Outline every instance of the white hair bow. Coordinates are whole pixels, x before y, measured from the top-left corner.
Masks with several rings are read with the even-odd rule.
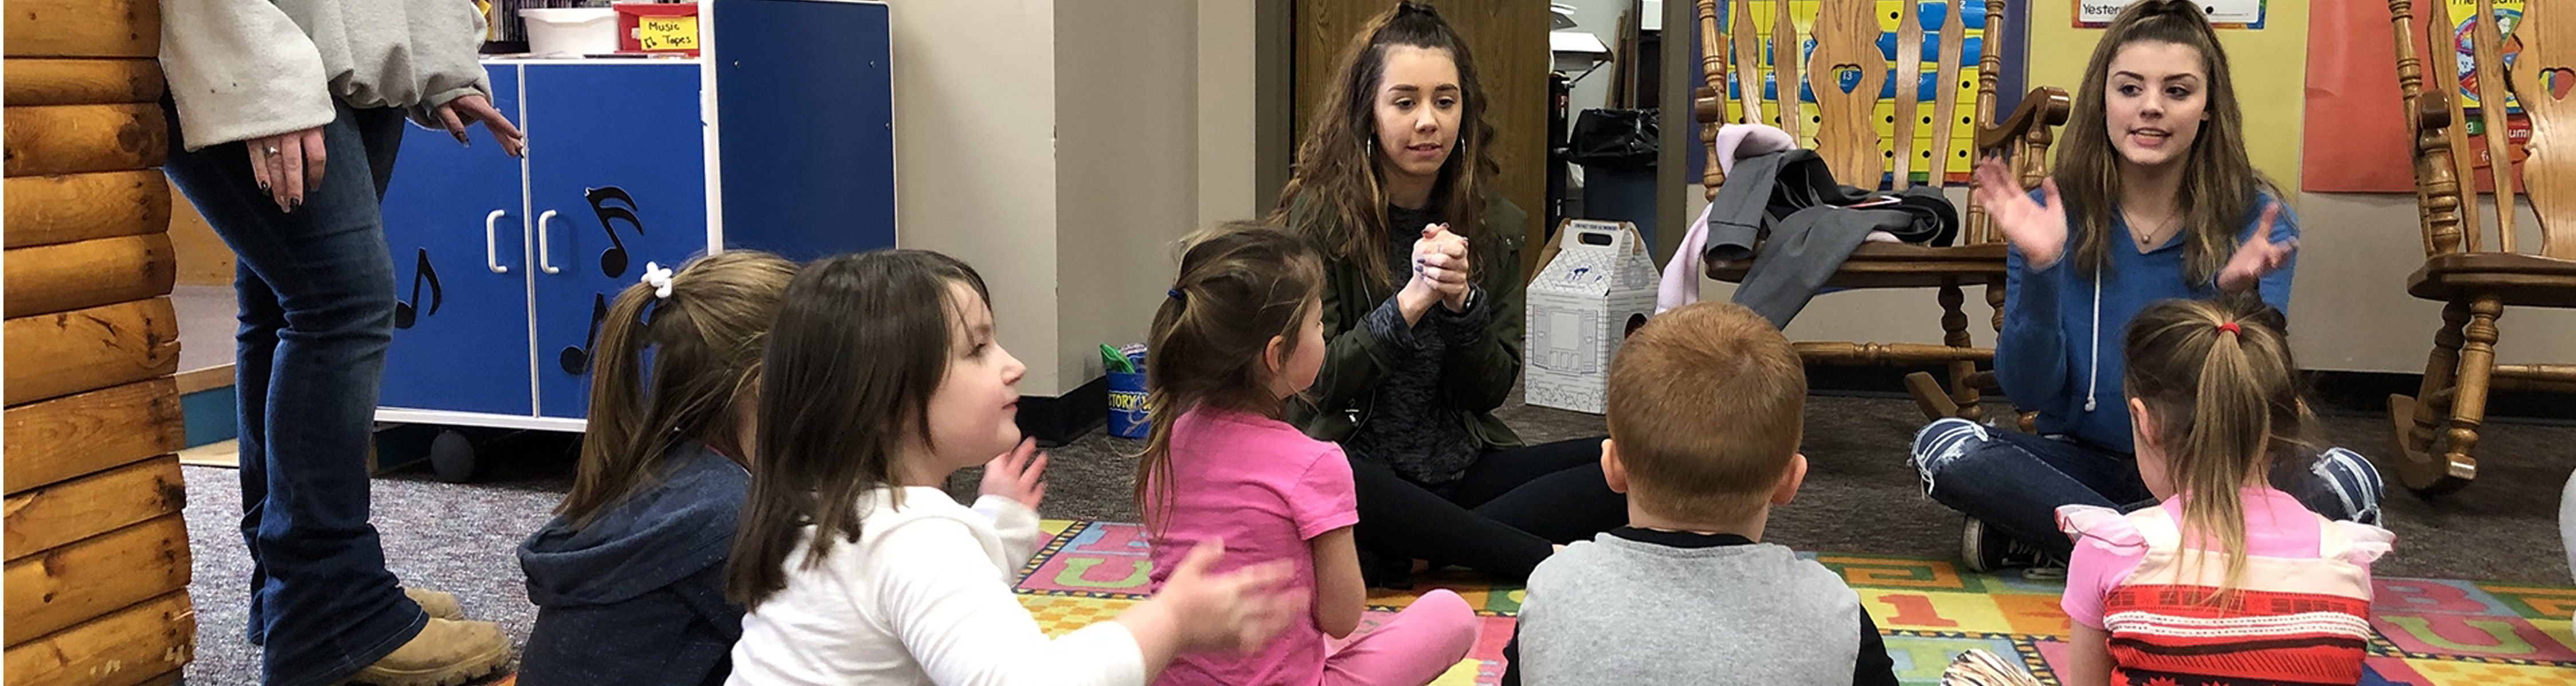
[[[645,266],[642,276],[642,283],[654,287],[656,299],[667,299],[672,293],[672,288],[674,272],[670,269],[661,267],[653,262],[648,262]]]

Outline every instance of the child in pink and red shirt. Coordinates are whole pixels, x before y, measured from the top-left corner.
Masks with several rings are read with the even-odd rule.
[[[2351,683],[2359,680],[2372,632],[2370,564],[2390,550],[2394,535],[2382,528],[2322,517],[2268,483],[2278,455],[2290,453],[2306,419],[2279,313],[2244,299],[2225,302],[2169,300],[2150,305],[2133,319],[2124,340],[2126,393],[2141,480],[2162,503],[2128,514],[2097,506],[2069,505],[2057,510],[2059,525],[2075,542],[2061,605],[2070,618],[2069,661],[2059,675],[2068,686],[2168,684]]]
[[[1335,647],[1358,628],[1366,600],[1352,528],[1358,520],[1352,471],[1339,445],[1310,438],[1281,419],[1283,400],[1313,384],[1323,357],[1320,259],[1303,240],[1267,227],[1231,225],[1194,237],[1183,257],[1179,277],[1156,313],[1149,342],[1149,393],[1153,430],[1138,470],[1138,496],[1152,542],[1155,587],[1194,545],[1220,540],[1226,551],[1223,566],[1281,560],[1294,565],[1287,587],[1312,597],[1311,620],[1293,622],[1264,648],[1247,655],[1190,654],[1177,657],[1155,683],[1163,685],[1298,686],[1357,684],[1407,686],[1426,684],[1463,659],[1476,636],[1477,619],[1462,598],[1446,590],[1431,591],[1381,626]]]

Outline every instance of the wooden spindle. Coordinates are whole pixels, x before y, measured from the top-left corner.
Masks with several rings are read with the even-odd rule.
[[[1891,118],[1893,126],[1892,187],[1901,191],[1912,186],[1911,173],[1915,166],[1915,132],[1917,120],[1921,117],[1919,109],[1919,87],[1923,69],[1921,55],[1924,37],[1921,22],[1918,0],[1901,0],[1897,30],[1897,58],[1894,83],[1895,105]],[[1938,186],[1938,179],[1934,178],[1931,185]]]
[[[2428,19],[2420,29],[2412,24],[2414,15],[2410,0],[2391,0],[2391,14],[2398,36],[2400,89],[2408,99],[2404,115],[2412,124],[2416,139],[2419,192],[2427,255],[2479,250],[2480,225],[2474,187],[2474,159],[2470,154],[2461,99],[2451,91],[2459,81],[2446,0],[2427,0]],[[2418,40],[2425,46],[2420,57],[2414,53]],[[2459,183],[2468,180],[2466,203]],[[2438,122],[2426,111],[2439,112]],[[2422,85],[2429,76],[2432,87]]]
[[[1804,113],[1801,93],[1805,71],[1800,68],[1802,43],[1791,13],[1791,3],[1784,0],[1772,0],[1775,14],[1770,40],[1776,101],[1775,105],[1778,109],[1780,126],[1794,141],[1803,146],[1808,145],[1802,136]]]
[[[1717,0],[1697,0],[1696,9],[1702,52],[1703,84],[1699,102],[1695,103],[1696,116],[1703,126],[1704,153],[1706,157],[1703,179],[1705,196],[1712,200],[1725,179],[1716,145],[1716,134],[1724,123],[1725,104],[1728,100],[1729,69],[1724,47],[1725,35],[1717,19]]]
[[[1977,130],[1997,125],[1997,117],[1995,101],[1998,95],[1999,74],[2003,68],[1997,47],[1996,36],[2004,35],[2000,28],[2005,19],[2006,0],[1987,0],[1985,4],[1987,12],[1983,30],[1977,87],[1979,95],[1973,107],[1973,123]],[[1990,242],[2000,240],[2000,235],[1990,222],[1982,222],[1983,226],[1978,242]],[[2013,150],[2016,168],[2024,166],[2019,159],[2025,156],[2024,150]],[[2034,131],[2045,135],[2046,126],[2033,126]],[[2025,174],[2024,183],[2027,188],[2028,174],[2037,173],[2034,168]],[[1945,121],[1956,116],[1951,113],[1941,113]]]
[[[2541,256],[2576,260],[2576,204],[2570,204],[2568,195],[2576,192],[2576,160],[2561,142],[2573,125],[2568,118],[2576,113],[2550,83],[2553,71],[2562,79],[2576,79],[2575,66],[2560,51],[2576,49],[2576,24],[2569,24],[2555,13],[2566,10],[2563,4],[2543,1],[2528,3],[2514,33],[2523,47],[2519,58],[2510,66],[2519,102],[2532,127],[2522,174],[2538,219]]]
[[[1945,187],[1957,124],[1956,118],[1958,88],[1954,85],[1961,71],[1960,62],[1964,53],[1965,26],[1961,0],[1945,0],[1945,21],[1939,37],[1939,57],[1935,66],[1936,88],[1932,122],[1931,154],[1928,165],[1930,186]],[[1963,237],[1963,242],[1970,244],[1985,242],[1983,228],[1971,223],[1969,236]],[[1992,92],[1980,90],[1980,100],[1993,98]]]
[[[2491,175],[2496,187],[2498,243],[2503,252],[2516,252],[2517,237],[2515,215],[2516,195],[2514,190],[2507,110],[2512,91],[2502,67],[2501,56],[2502,35],[2495,17],[2493,0],[2476,0],[2477,15],[2472,32],[2474,62]]]
[[[1732,31],[1734,85],[1737,89],[1734,100],[1741,105],[1742,112],[1741,123],[1764,124],[1761,89],[1764,74],[1759,70],[1763,63],[1761,42],[1754,28],[1756,24],[1750,0],[1736,0],[1729,3],[1733,7],[1729,26]]]

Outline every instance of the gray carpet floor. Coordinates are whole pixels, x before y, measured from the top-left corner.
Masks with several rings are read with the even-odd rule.
[[[420,469],[378,478],[373,487],[375,525],[381,530],[389,568],[408,584],[454,592],[472,617],[497,621],[515,641],[523,641],[534,619],[512,551],[520,538],[544,522],[570,481],[562,451],[522,447],[521,453],[487,449],[485,477],[473,484],[442,484]],[[2387,500],[2387,522],[2398,536],[2395,554],[2377,563],[2377,574],[2568,584],[2570,576],[2556,523],[2559,495],[2576,461],[2576,427],[2492,422],[2482,436],[2482,476],[2463,493],[2428,501],[2397,489]],[[1931,556],[1955,555],[1962,517],[1920,496],[1918,477],[1904,463],[1905,444],[1922,421],[1909,400],[1820,396],[1810,400],[1804,448],[1811,470],[1797,501],[1775,511],[1767,538],[1804,550]],[[196,660],[186,671],[191,684],[252,684],[258,681],[258,652],[244,640],[247,557],[235,526],[240,510],[237,474],[228,468],[186,467],[199,640]],[[1046,517],[1135,521],[1128,489],[1139,444],[1094,433],[1052,451]],[[1599,416],[1524,406],[1515,398],[1501,414],[1533,442],[1600,436],[1606,431]],[[2325,418],[2322,437],[2385,462],[2393,450],[2378,416],[2334,416]],[[952,479],[951,492],[972,494],[975,476],[971,470]]]

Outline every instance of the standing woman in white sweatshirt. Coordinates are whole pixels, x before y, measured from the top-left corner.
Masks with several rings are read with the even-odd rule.
[[[489,102],[489,83],[476,59],[484,22],[466,0],[161,0],[163,43],[160,58],[168,78],[171,150],[164,169],[236,253],[239,314],[237,377],[244,514],[239,525],[253,562],[247,638],[263,647],[263,682],[271,686],[311,686],[349,681],[390,686],[455,683],[496,670],[510,661],[510,643],[493,623],[464,621],[452,595],[401,588],[384,564],[384,551],[369,518],[369,485],[364,461],[396,304],[394,274],[378,204],[388,182],[405,117],[453,132],[462,145],[471,122],[485,123],[504,154],[520,155],[524,138]]]

